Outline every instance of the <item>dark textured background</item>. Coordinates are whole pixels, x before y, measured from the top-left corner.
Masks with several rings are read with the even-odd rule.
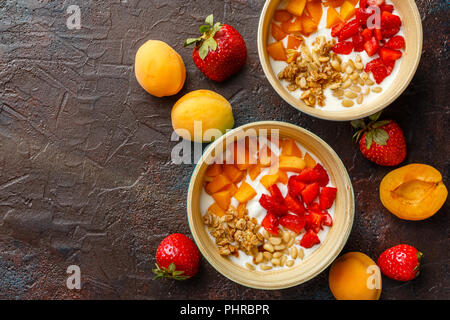
[[[357,207],[353,230],[344,251],[362,251],[375,259],[386,248],[403,242],[416,246],[426,254],[422,274],[414,281],[403,283],[383,278],[383,299],[450,299],[448,201],[438,214],[423,222],[402,221],[387,212],[379,202],[378,187],[381,179],[391,169],[379,167],[365,160],[351,141],[352,129],[348,123],[335,123],[314,119],[293,109],[278,97],[263,75],[256,50],[256,31],[263,0],[130,0],[100,1],[0,0],[0,298],[17,299],[55,298],[198,299],[333,299],[328,287],[328,270],[309,282],[290,289],[271,292],[249,289],[227,280],[202,259],[199,275],[186,282],[152,281],[151,271],[157,246],[166,235],[176,232],[189,233],[185,210],[186,191],[193,166],[175,166],[170,163],[171,148],[178,142],[171,142],[170,110],[175,101],[189,91],[202,88],[214,90],[226,97],[232,103],[237,126],[257,120],[281,120],[299,125],[316,133],[335,149],[348,169],[354,185]],[[449,170],[449,98],[448,6],[444,0],[417,0],[425,30],[423,56],[415,78],[404,94],[384,114],[398,121],[405,131],[408,147],[407,163],[418,162],[432,165],[441,171],[448,186]],[[212,11],[220,21],[234,25],[246,39],[249,55],[245,69],[227,82],[219,84],[207,80],[193,64],[190,49],[182,48],[183,40],[196,34],[201,21]],[[150,96],[138,85],[133,72],[134,55],[140,45],[148,39],[164,39],[181,54],[186,64],[188,77],[185,87],[177,96],[160,99]],[[65,288],[66,269],[71,263],[81,266],[83,290],[74,293]],[[68,30],[66,26],[66,9],[71,3],[81,6],[82,30]]]

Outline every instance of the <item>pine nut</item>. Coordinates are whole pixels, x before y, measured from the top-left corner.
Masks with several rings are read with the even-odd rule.
[[[277,245],[281,244],[282,240],[283,239],[279,238],[271,237],[269,240],[269,242],[273,245]]]
[[[370,86],[374,85],[374,82],[370,79],[368,79],[365,81],[366,85]]]
[[[362,94],[360,94],[357,99],[357,103],[360,104],[362,104],[364,97]]]
[[[266,271],[273,269],[272,268],[272,266],[266,265],[262,265],[260,266],[261,270]]]
[[[368,74],[366,72],[362,72],[361,74],[361,78],[364,80],[365,80],[369,79]]]
[[[281,265],[280,264],[280,260],[276,258],[273,258],[271,261],[272,265],[277,266]]]
[[[277,251],[282,251],[287,248],[286,247],[284,244],[283,244],[275,246],[274,245],[274,249]]]
[[[349,78],[349,75],[346,73],[345,73],[342,78],[342,82],[346,82]]]
[[[289,232],[285,232],[283,235],[283,241],[286,243],[288,243],[290,239],[290,234]]]
[[[359,78],[359,74],[355,72],[354,72],[349,76],[351,80],[357,80],[355,79]]]
[[[269,252],[263,252],[263,257],[264,255],[265,260],[270,261],[272,258],[272,254]]]
[[[354,70],[349,64],[345,70],[346,73],[348,74],[352,74]]]
[[[283,264],[285,264],[287,260],[287,256],[284,255],[284,257],[283,255],[280,261],[280,265],[283,266],[285,265]]]
[[[344,90],[340,89],[336,90],[331,94],[336,97],[340,97],[344,95]]]
[[[255,260],[255,262],[258,264],[262,262],[264,259],[263,253],[261,252],[260,252],[256,255]]]
[[[351,80],[349,79],[343,83],[341,87],[343,88],[341,89],[346,89],[350,87],[352,84]]]
[[[339,62],[335,60],[334,59],[331,63],[332,66],[336,71],[341,72],[341,67]]]
[[[333,90],[336,89],[338,89],[340,87],[340,83],[335,83],[329,86],[329,88]]]
[[[245,265],[248,269],[253,270],[255,270],[255,267],[251,264],[247,262]]]
[[[360,78],[358,78],[357,81],[359,85],[364,86],[364,80]]]
[[[274,258],[280,258],[283,254],[280,252],[276,252],[271,256]]]
[[[351,89],[350,90],[354,91],[355,92],[360,93],[361,91],[361,87],[357,86],[353,86],[349,88]]]
[[[342,62],[341,65],[341,70],[344,71],[345,71],[348,65],[346,62]]]
[[[298,257],[301,259],[305,258],[304,257],[304,251],[302,247],[299,251]]]
[[[263,235],[265,239],[269,239],[270,237],[270,236],[267,230],[263,230]]]
[[[357,97],[357,94],[353,92],[349,91],[347,91],[344,93],[345,97],[346,97],[350,99],[353,99]]]
[[[292,260],[290,260],[286,262],[286,266],[288,267],[292,267],[294,265],[294,261]]]
[[[291,237],[291,238],[287,246],[288,246],[289,249],[294,243],[295,241],[295,236]]]
[[[347,62],[350,67],[354,70],[355,69],[355,65],[353,61],[354,60],[349,59],[348,62]]]
[[[297,247],[292,247],[290,253],[290,254],[292,258],[293,259],[295,260],[296,259],[298,255],[298,251]]]
[[[274,247],[269,243],[265,243],[263,247],[264,249],[272,253],[273,251],[274,253]]]
[[[354,102],[350,100],[343,100],[342,102],[342,106],[343,106],[348,108],[353,106],[354,104]]]
[[[378,93],[382,92],[382,88],[380,87],[376,87],[372,88],[372,90],[373,92]]]
[[[363,70],[364,69],[364,65],[362,63],[358,62],[355,64],[356,69],[359,70]]]
[[[365,88],[363,92],[364,95],[366,95],[370,94],[370,88]]]
[[[362,59],[360,55],[358,54],[357,56],[356,54],[355,61],[359,63],[362,62]]]

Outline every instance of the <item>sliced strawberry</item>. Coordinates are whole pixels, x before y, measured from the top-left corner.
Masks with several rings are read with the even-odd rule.
[[[392,5],[386,4],[384,4],[380,6],[381,11],[383,12],[384,11],[388,11],[386,12],[392,13],[394,10],[394,6]]]
[[[383,39],[383,35],[382,34],[381,29],[374,29],[374,35],[377,40],[380,41]]]
[[[395,36],[390,39],[389,40],[386,44],[385,47],[387,48],[400,50],[405,48],[405,41],[404,37],[399,35],[400,36]]]
[[[306,210],[303,203],[299,200],[298,199],[293,197],[288,194],[285,199],[285,201],[284,203],[290,212],[294,213],[297,215],[301,216],[305,214]]]
[[[336,197],[337,191],[337,189],[332,187],[323,187],[321,191],[319,197],[319,203],[320,207],[322,210],[326,210],[332,207],[333,204]]]
[[[288,193],[291,197],[296,198],[301,195],[301,191],[306,187],[306,184],[299,180],[298,176],[291,176],[288,181]]]
[[[317,181],[321,187],[323,187],[327,185],[329,181],[329,177],[326,170],[325,170],[321,164],[316,164],[316,166],[312,169],[314,170],[318,173],[318,177]]]
[[[333,224],[333,220],[331,216],[328,212],[323,212],[322,215],[322,224],[326,226],[331,227]]]
[[[301,171],[301,172],[296,178],[297,181],[303,182],[309,184],[315,182],[319,179],[320,175],[318,171],[311,168],[306,168]]]
[[[268,190],[270,193],[272,197],[273,201],[274,201],[279,204],[281,204],[284,202],[284,198],[279,188],[275,183],[274,185],[270,186]]]
[[[310,212],[309,214],[305,216],[306,222],[305,226],[305,230],[312,230],[317,233],[322,229],[323,216],[321,212]]]
[[[365,51],[367,52],[368,56],[372,56],[376,54],[378,52],[379,48],[379,44],[377,39],[373,36],[372,36],[371,40],[365,42],[364,47]]]
[[[382,29],[381,31],[384,37],[386,38],[390,38],[395,35],[400,31],[400,27],[393,27],[395,28]]]
[[[401,58],[402,56],[402,52],[397,50],[386,48],[384,47],[379,50],[379,52],[380,56],[384,63],[385,64],[389,64]]]
[[[384,4],[385,2],[385,0],[367,0],[367,4],[370,6],[380,6]]]
[[[265,194],[263,194],[260,199],[259,202],[261,206],[267,210],[267,211],[279,216],[282,216],[288,213],[288,211],[287,207],[283,204],[277,203],[272,197]]]
[[[338,37],[342,30],[345,24],[346,23],[339,23],[335,25],[334,25],[331,30],[331,36],[334,37]]]
[[[359,25],[364,26],[367,24],[367,21],[372,14],[372,11],[370,10],[365,9],[365,7],[361,7],[355,11],[356,19],[358,21]]]
[[[395,66],[395,61],[390,62],[386,63],[385,62],[385,66],[388,74],[389,76],[392,72]]]
[[[366,64],[365,68],[365,72],[367,73],[371,72],[373,68],[375,68],[377,66],[383,65],[383,62],[381,58],[376,58],[378,59],[375,59]]]
[[[353,45],[356,52],[360,52],[364,51],[364,43],[365,41],[363,36],[359,33],[357,34],[355,34],[352,38]]]
[[[279,228],[278,230],[279,222],[279,217],[276,215],[270,212],[268,212],[262,222],[261,225],[266,230],[270,233],[274,235],[278,235],[279,233]]]
[[[337,53],[338,54],[348,55],[349,54],[353,51],[353,43],[349,41],[345,41],[343,42],[339,42],[332,48],[333,52]]]
[[[365,41],[371,40],[371,39],[373,35],[373,29],[365,28],[361,33],[361,34],[363,37]]]
[[[315,182],[315,183],[309,185],[301,192],[302,198],[305,204],[309,204],[318,196],[320,187],[319,188],[319,183]]]
[[[359,22],[357,19],[353,19],[345,24],[340,33],[338,38],[339,42],[345,41],[346,40],[350,38],[359,31]]]
[[[302,238],[300,241],[300,245],[305,248],[310,248],[317,244],[320,244],[320,241],[316,233],[311,230],[310,230],[306,232],[306,233]]]
[[[319,203],[315,202],[313,203],[312,203],[307,206],[308,212],[308,213],[312,212],[319,213],[322,211],[319,205]]]
[[[367,5],[368,0],[360,0],[359,3],[359,7],[362,8],[366,8],[368,4]]]
[[[372,72],[377,84],[379,84],[388,76],[388,72],[386,67],[383,65],[379,65],[381,66],[374,67],[372,70]]]
[[[381,28],[384,29],[388,29],[400,27],[402,24],[402,22],[399,16],[393,14],[387,11],[383,11],[381,15]]]
[[[296,215],[285,215],[279,219],[279,223],[286,228],[295,232],[296,233],[300,233],[305,226],[306,222],[306,221],[305,217],[301,217]]]

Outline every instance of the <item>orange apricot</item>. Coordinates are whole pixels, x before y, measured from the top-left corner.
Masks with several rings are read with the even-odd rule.
[[[319,24],[321,20],[323,12],[322,3],[318,1],[312,1],[306,3],[306,10],[311,18],[317,23],[315,24]]]
[[[267,49],[268,53],[274,60],[281,61],[285,61],[288,59],[287,58],[284,46],[282,42],[280,41],[268,45]]]
[[[326,27],[329,28],[333,27],[335,24],[339,23],[344,22],[344,20],[336,10],[336,9],[331,6],[328,8],[327,15],[327,22]]]
[[[271,29],[271,33],[274,39],[278,41],[283,40],[287,35],[282,29],[282,28],[277,25],[278,24],[272,23]]]
[[[213,163],[215,164],[211,164],[207,169],[205,174],[209,177],[214,177],[222,173],[222,166],[221,164]]]
[[[287,49],[290,49],[297,50],[301,44],[303,40],[303,38],[299,36],[297,36],[289,35],[288,38]]]
[[[222,190],[226,187],[232,183],[224,174],[220,174],[215,177],[214,177],[212,181],[207,184],[205,190],[206,188],[207,193],[212,194]]]
[[[224,164],[223,167],[223,171],[226,176],[234,183],[239,182],[244,178],[245,174],[235,166],[231,164]]]
[[[178,93],[184,85],[186,77],[186,71],[184,63],[180,55],[171,47],[162,41],[156,40],[148,40],[137,51],[135,59],[135,75],[138,82],[148,93],[157,97],[171,96]]]
[[[276,10],[274,14],[274,20],[278,22],[284,22],[292,20],[292,16],[288,11],[284,10]]]
[[[230,191],[226,190],[225,190],[213,194],[212,196],[216,203],[224,210],[228,210],[229,207],[231,203],[231,195]]]
[[[378,300],[381,294],[382,288],[382,280],[380,271],[377,265],[371,258],[364,254],[359,252],[350,252],[343,255],[334,261],[329,272],[329,287],[334,296],[338,300]]]
[[[442,176],[440,172],[431,166],[423,164],[410,164],[392,171],[385,176],[381,182],[380,187],[380,199],[385,208],[398,217],[407,220],[424,220],[434,215],[442,207],[446,200],[448,195],[448,191],[442,180]]]
[[[342,5],[340,9],[340,14],[342,18],[346,21],[348,20],[355,15],[355,6],[349,1],[345,1]]]
[[[278,165],[280,170],[282,170],[292,172],[301,172],[306,166],[305,162],[302,158],[293,156],[283,156],[283,155],[279,157],[279,163]]]
[[[234,198],[240,202],[241,203],[247,202],[253,198],[257,195],[256,191],[246,182],[244,181],[241,185],[238,190],[234,196]]]
[[[305,8],[306,2],[306,0],[290,0],[286,8],[287,11],[292,14],[297,16],[301,16],[302,15]]]
[[[305,161],[307,169],[308,168],[313,168],[315,167],[317,163],[316,162],[309,153],[306,153],[304,157],[304,161]]]
[[[219,217],[221,217],[225,215],[226,213],[226,211],[221,208],[217,203],[213,203],[208,209],[208,211],[214,214]]]
[[[302,30],[301,32],[306,36],[307,36],[316,31],[318,27],[318,23],[315,21],[310,17],[306,15],[303,15],[301,18],[302,26]]]

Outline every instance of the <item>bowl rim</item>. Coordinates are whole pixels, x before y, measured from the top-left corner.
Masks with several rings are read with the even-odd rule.
[[[349,121],[364,118],[383,110],[396,100],[406,89],[411,82],[418,68],[421,59],[423,46],[423,27],[419,11],[417,5],[414,0],[401,0],[408,2],[412,8],[412,12],[414,16],[414,20],[418,27],[419,32],[416,35],[417,49],[413,67],[408,70],[407,76],[401,86],[391,95],[378,104],[374,104],[374,107],[366,111],[358,111],[358,109],[351,115],[345,116],[339,111],[326,111],[316,108],[312,108],[300,101],[294,104],[289,101],[291,96],[286,90],[279,90],[277,87],[277,81],[271,74],[270,65],[265,63],[265,55],[264,38],[263,40],[265,18],[270,4],[273,0],[266,0],[261,13],[258,26],[257,37],[258,56],[265,76],[272,87],[282,99],[292,107],[313,117],[325,120],[336,121]]]
[[[219,273],[223,276],[232,281],[243,286],[255,289],[266,290],[277,290],[290,288],[306,282],[317,276],[330,266],[333,261],[339,256],[346,244],[353,228],[355,212],[355,200],[354,191],[351,179],[345,166],[337,153],[320,137],[308,130],[299,126],[290,123],[279,121],[259,121],[246,124],[229,131],[213,142],[206,148],[195,167],[190,179],[186,201],[187,199],[186,211],[188,223],[193,239],[202,255],[209,264]],[[334,156],[338,163],[344,170],[345,174],[344,178],[348,183],[350,195],[350,209],[349,207],[350,216],[345,231],[345,233],[341,239],[339,246],[336,246],[329,258],[324,260],[315,271],[307,277],[286,285],[267,287],[263,285],[250,285],[222,272],[212,257],[209,257],[207,250],[200,242],[197,232],[194,227],[193,214],[191,207],[193,195],[195,180],[199,172],[204,161],[208,158],[211,151],[228,136],[233,135],[243,130],[259,125],[270,126],[279,126],[301,131],[301,132],[311,136]]]

